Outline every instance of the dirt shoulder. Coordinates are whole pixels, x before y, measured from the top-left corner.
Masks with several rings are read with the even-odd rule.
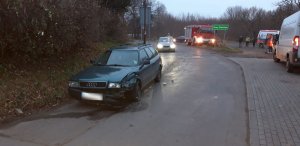
[[[245,44],[242,44],[242,47],[239,47],[239,45],[237,42],[227,41],[225,44],[219,47],[210,48],[210,49],[219,53],[227,57],[233,57],[250,58],[265,58],[270,59],[272,58],[272,54],[270,53],[266,54],[265,52],[265,48],[260,48],[256,45],[257,46],[253,47],[252,44],[247,47],[246,48]]]

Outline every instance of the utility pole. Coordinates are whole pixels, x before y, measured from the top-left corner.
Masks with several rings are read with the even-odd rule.
[[[147,36],[146,29],[147,31],[146,26],[146,15],[147,17],[146,12],[147,6],[147,2],[148,1],[144,0],[143,4],[144,8],[144,20],[143,33],[143,43],[146,44],[146,34]]]

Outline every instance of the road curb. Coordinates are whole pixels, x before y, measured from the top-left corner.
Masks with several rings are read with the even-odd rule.
[[[252,95],[249,94],[252,93],[248,90],[250,90],[248,86],[247,87],[247,83],[249,79],[247,78],[247,74],[244,70],[243,66],[236,61],[232,58],[227,58],[235,64],[239,66],[241,68],[242,72],[243,79],[244,79],[246,95],[246,101],[248,118],[247,125],[248,126],[247,133],[247,142],[248,142],[250,146],[260,146],[258,134],[258,127],[257,118],[255,110],[255,103],[254,99]]]

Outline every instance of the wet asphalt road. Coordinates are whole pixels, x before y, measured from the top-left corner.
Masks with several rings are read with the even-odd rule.
[[[39,114],[5,126],[0,128],[0,146],[69,146],[181,146],[241,146],[248,145],[248,121],[247,117],[245,84],[241,68],[236,64],[226,58],[202,48],[187,47],[179,44],[176,53],[161,53],[164,65],[162,83],[151,84],[144,92],[144,96],[140,102],[131,104],[123,108],[114,108],[98,106],[85,105],[75,101],[65,105],[51,112]]]

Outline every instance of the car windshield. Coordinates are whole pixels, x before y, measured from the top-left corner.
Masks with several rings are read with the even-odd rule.
[[[169,39],[165,37],[161,37],[160,39],[159,37],[159,42],[169,42]]]
[[[212,29],[210,28],[199,28],[199,30],[197,30],[201,33],[213,33]]]
[[[111,50],[113,51],[108,51],[102,55],[101,56],[99,60],[97,61],[96,65],[103,65],[120,66],[134,66],[138,65],[138,52],[133,50]]]

